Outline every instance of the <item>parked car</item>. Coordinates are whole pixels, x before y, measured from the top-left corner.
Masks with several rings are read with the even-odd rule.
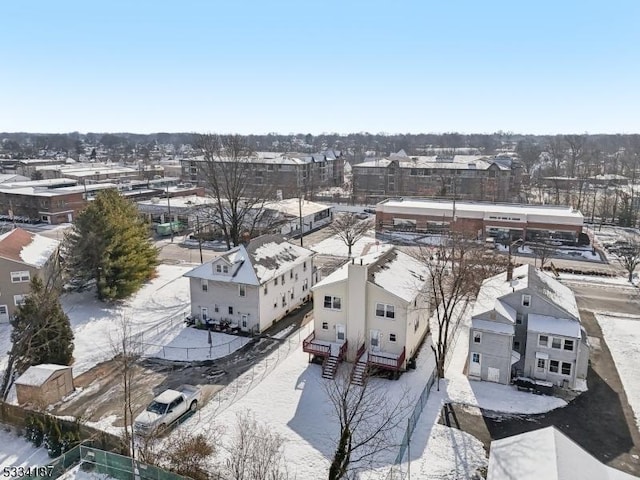
[[[173,424],[188,412],[195,412],[201,399],[202,395],[200,388],[189,385],[182,385],[176,390],[169,389],[164,391],[153,400],[141,414],[137,416],[134,422],[134,431],[140,435],[147,435],[161,432]]]

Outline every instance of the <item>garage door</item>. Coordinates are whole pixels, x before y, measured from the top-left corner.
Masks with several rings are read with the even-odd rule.
[[[488,381],[500,383],[500,369],[496,368],[489,367],[487,377]]]

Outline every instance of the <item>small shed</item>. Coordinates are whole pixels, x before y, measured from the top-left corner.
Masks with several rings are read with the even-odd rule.
[[[17,398],[19,405],[32,404],[43,406],[54,404],[70,393],[74,391],[72,368],[68,366],[53,364],[40,364],[42,365],[31,366],[15,381]]]

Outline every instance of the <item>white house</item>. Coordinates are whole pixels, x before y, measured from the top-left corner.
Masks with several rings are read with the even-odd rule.
[[[472,323],[469,338],[469,377],[508,384],[514,375],[523,375],[542,382],[550,382],[554,385],[571,388],[577,387],[578,382],[586,378],[588,365],[589,349],[586,333],[580,322],[580,316],[573,292],[547,273],[537,270],[532,265],[524,265],[484,280],[472,313]]]
[[[294,309],[310,299],[310,289],[314,281],[313,252],[302,247],[290,243],[275,235],[265,235],[251,240],[248,246],[241,245],[188,272],[183,276],[190,278],[191,314],[202,321],[219,322],[227,322],[245,331],[262,332]]]
[[[313,289],[314,301],[314,331],[303,343],[303,349],[310,354],[324,358],[323,377],[332,378],[338,364],[343,359],[355,363],[353,381],[360,384],[367,367],[376,367],[397,372],[406,369],[408,360],[414,357],[428,329],[429,303],[425,288],[428,277],[428,268],[416,259],[391,247],[390,249],[356,258],[319,282]]]
[[[571,439],[557,429],[551,426],[491,442],[487,480],[537,480],[541,479],[550,480],[632,480],[636,477],[603,464],[583,449]]]

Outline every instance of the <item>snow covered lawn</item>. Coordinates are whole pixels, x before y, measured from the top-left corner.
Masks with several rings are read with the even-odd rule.
[[[11,432],[7,432],[4,425],[0,425],[0,467],[21,466],[25,467],[40,466],[48,464],[51,460],[48,455],[47,451],[43,448],[37,448],[31,443]]]
[[[320,254],[345,257],[348,257],[348,249],[343,240],[336,235],[334,235],[309,248],[314,251]],[[376,241],[374,232],[370,231],[367,235],[359,239],[352,247],[352,256],[360,256],[369,253],[374,253],[382,248],[389,248],[389,246],[380,243]]]
[[[611,285],[632,287],[633,286],[628,280],[627,276],[607,277],[603,276],[587,275],[573,274],[561,272],[559,279],[564,280],[576,282],[592,283],[605,284]]]
[[[634,414],[639,431],[640,429],[640,375],[638,375],[637,366],[640,362],[640,316],[610,315],[599,313],[596,318],[602,330],[604,338],[610,350],[629,402]]]

